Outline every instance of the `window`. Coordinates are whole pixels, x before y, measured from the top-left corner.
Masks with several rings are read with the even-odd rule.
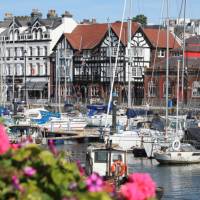
[[[18,57],[19,54],[18,49],[16,46],[14,49],[14,57]]]
[[[194,81],[192,87],[192,97],[200,97],[200,81]]]
[[[158,57],[165,57],[165,50],[164,49],[160,49],[159,51],[158,49],[157,56]]]
[[[39,62],[38,64],[37,62],[37,67],[38,75],[42,75],[42,67]]]
[[[172,83],[168,82],[168,96],[171,96],[172,94],[172,89],[171,84]],[[165,98],[166,95],[166,81],[163,85],[163,92]]]
[[[154,82],[152,81],[151,80],[148,84],[148,97],[156,97],[156,86]]]
[[[115,57],[117,54],[117,47],[108,47],[107,50],[107,56],[110,57]]]
[[[32,56],[33,55],[33,51],[32,47],[29,47],[29,55]]]
[[[44,70],[44,75],[48,75],[48,72],[47,63],[44,63],[45,71]]]
[[[107,151],[98,151],[96,152],[95,153],[95,162],[98,163],[106,163],[107,161],[107,155],[108,155]]]
[[[47,46],[44,46],[44,56],[47,56]]]
[[[139,47],[135,47],[130,49],[132,51],[128,54],[131,55],[133,57],[144,57],[143,48]]]
[[[37,56],[40,56],[40,47],[38,45],[37,50]]]
[[[138,66],[134,67],[132,67],[132,76],[135,77],[142,77],[142,67]]]

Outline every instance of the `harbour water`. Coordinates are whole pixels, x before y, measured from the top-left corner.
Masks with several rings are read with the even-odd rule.
[[[164,189],[164,193],[163,200],[200,200],[200,164],[188,165],[178,165],[174,166],[164,165],[159,165],[157,161],[153,159],[141,158],[134,158],[133,154],[129,153],[128,156],[128,168],[129,172],[146,172],[150,174],[157,184],[157,186],[162,186]],[[88,144],[84,143],[68,142],[68,144],[62,145],[57,145],[57,149],[70,151],[74,156],[74,160],[76,156],[78,160],[84,160],[84,156]]]

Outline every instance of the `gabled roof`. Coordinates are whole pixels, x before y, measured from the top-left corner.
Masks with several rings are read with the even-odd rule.
[[[108,24],[106,23],[102,23],[104,24],[83,24],[79,25],[74,29],[72,33],[65,33],[65,36],[66,38],[74,49],[80,50],[81,49],[91,49],[97,46],[103,39],[108,31]],[[127,22],[123,23],[121,39],[121,42],[125,45],[126,45],[127,41]],[[111,23],[111,28],[115,34],[119,37],[120,35],[121,22]],[[133,22],[132,29],[132,35],[136,32],[139,26],[137,23]]]
[[[144,27],[143,30],[150,42],[151,42],[152,46],[156,48],[157,43],[158,37],[159,36],[158,46],[157,47],[160,48],[166,48],[167,44],[167,30],[165,29],[160,29],[160,31],[159,32],[159,28],[154,28]],[[169,33],[169,48],[172,49],[180,48],[180,46],[176,39],[172,34],[173,33]]]
[[[128,28],[127,22],[124,22],[123,25],[122,30],[121,41],[126,47],[128,38],[127,36]],[[120,36],[121,22],[114,22],[116,23],[112,23],[111,27],[118,37]],[[132,36],[134,35],[140,26],[137,22],[132,22],[131,28],[131,32]]]
[[[74,49],[80,50],[81,49],[91,49],[95,47],[102,39],[105,35],[107,31],[108,26],[105,24],[92,24],[88,25],[82,24],[80,25],[79,25],[69,34],[70,33],[65,33],[65,36],[66,38]]]

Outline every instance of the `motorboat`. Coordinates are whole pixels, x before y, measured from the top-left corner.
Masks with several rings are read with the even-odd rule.
[[[101,143],[91,144],[87,149],[86,158],[85,168],[87,175],[89,175],[94,172],[95,172],[102,176],[111,176],[112,174],[111,166],[113,165],[115,161],[120,160],[121,162],[122,163],[126,165],[126,154],[127,152],[122,149],[117,145],[113,144],[112,143],[110,147],[107,146],[107,144]],[[127,173],[127,169],[121,175],[125,176]]]
[[[196,149],[190,144],[184,143],[180,143],[180,141],[178,140],[174,140],[172,144],[173,145],[166,149],[162,149],[154,153],[154,158],[161,164],[191,164],[200,163],[200,151]]]

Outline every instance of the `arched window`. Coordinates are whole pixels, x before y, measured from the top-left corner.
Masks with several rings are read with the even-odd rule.
[[[154,81],[149,81],[148,84],[148,97],[156,97],[156,85]]]
[[[40,56],[40,47],[38,45],[37,50],[37,54],[35,55]]]
[[[168,96],[171,96],[172,94],[172,86],[170,81],[168,81]],[[166,94],[166,82],[164,82],[163,87],[163,95],[165,98]]]
[[[43,37],[42,33],[42,29],[38,29],[37,36],[37,37],[39,40],[42,39],[42,35]]]
[[[19,38],[19,30],[17,28],[14,32],[14,39],[16,42]]]
[[[37,39],[37,30],[35,28],[32,33],[33,33],[33,37],[36,41]]]
[[[33,56],[33,48],[31,47],[29,47],[29,55],[32,56]]]
[[[9,36],[10,34],[10,40],[13,40],[13,30],[11,30]]]

